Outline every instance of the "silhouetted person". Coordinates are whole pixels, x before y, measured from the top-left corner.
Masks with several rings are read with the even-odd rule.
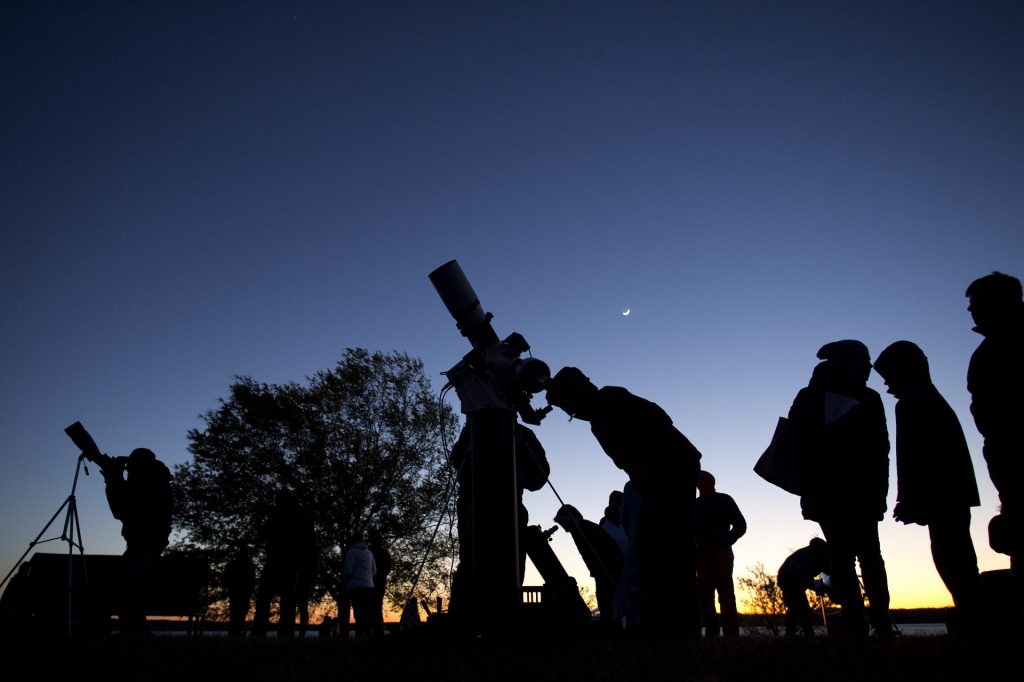
[[[642,573],[636,539],[639,535],[638,526],[643,499],[631,481],[627,481],[623,487],[622,503],[620,510],[623,532],[626,539],[626,547],[624,553],[624,567],[617,594],[617,612],[622,614],[621,619],[622,627],[626,629],[638,628],[646,619],[647,606],[642,588]]]
[[[1006,546],[1011,553],[1011,566],[1018,585],[1018,598],[1024,597],[1024,494],[1024,358],[1024,302],[1021,283],[1017,278],[998,272],[994,272],[971,283],[966,292],[976,331],[985,337],[971,357],[967,379],[968,389],[972,396],[971,411],[978,430],[984,438],[983,451],[990,477],[998,492],[1001,505],[1002,525],[1006,535]]]
[[[368,637],[371,633],[374,619],[372,609],[374,581],[377,570],[374,555],[363,540],[351,545],[345,554],[344,567],[344,577],[348,594],[352,604],[353,615],[355,623],[355,633],[357,637]]]
[[[642,498],[635,539],[642,580],[642,589],[651,608],[647,611],[645,627],[666,631],[680,631],[689,636],[699,636],[699,615],[697,601],[693,535],[694,521],[694,497],[692,493],[699,469],[700,453],[673,424],[671,419],[659,406],[620,387],[597,387],[577,368],[567,367],[560,370],[546,385],[548,402],[575,418],[589,422],[593,435],[616,466],[625,471]]]
[[[624,562],[624,556],[616,541],[595,523],[584,519],[579,511],[570,505],[563,505],[556,514],[554,520],[570,533],[583,560],[595,582],[595,589],[600,615],[600,622],[607,626],[614,626],[616,622],[615,596],[622,574]]]
[[[105,481],[106,496],[113,516],[122,522],[122,534],[126,542],[126,550],[123,556],[124,576],[123,599],[119,621],[120,631],[125,634],[140,634],[146,632],[145,595],[148,578],[156,561],[168,544],[172,521],[173,503],[170,471],[149,449],[139,448],[132,451],[128,457],[107,458],[101,468]]]
[[[373,622],[372,627],[374,636],[384,636],[384,622],[383,611],[386,592],[386,586],[389,575],[392,569],[392,561],[390,553],[386,547],[381,532],[377,529],[372,529],[368,537],[368,547],[373,555],[376,567],[371,607],[371,613]]]
[[[614,539],[624,554],[626,551],[626,538],[625,533],[622,527],[621,512],[623,493],[617,490],[610,493],[608,505],[605,509],[604,514],[598,525]]]
[[[299,623],[298,630],[300,638],[305,636],[309,626],[309,603],[311,599],[319,577],[320,561],[320,547],[312,520],[307,517],[304,528],[305,536],[302,546],[303,556],[295,589],[295,600]]]
[[[304,567],[312,556],[317,556],[315,532],[312,520],[300,505],[294,494],[285,488],[277,493],[274,505],[262,530],[266,556],[257,591],[253,628],[253,636],[265,636],[269,621],[270,603],[275,594],[280,597],[277,631],[279,637],[294,637],[296,610],[302,589]]]
[[[816,366],[809,385],[798,393],[788,415],[792,426],[805,442],[805,490],[800,499],[804,518],[818,522],[830,548],[834,597],[842,606],[843,624],[849,634],[866,634],[863,600],[856,570],[858,560],[870,604],[869,622],[879,636],[891,634],[892,626],[888,612],[889,598],[886,571],[879,544],[878,527],[886,509],[890,449],[883,405],[878,394],[866,386],[871,367],[868,349],[859,341],[845,340],[826,344],[816,354],[822,361]]]
[[[708,472],[701,470],[697,483],[699,494],[695,506],[696,563],[699,599],[705,635],[709,637],[716,637],[721,633],[728,637],[740,635],[733,581],[734,556],[731,546],[747,532],[746,522],[732,496],[715,491],[715,477]],[[721,612],[721,627],[715,610],[715,599],[716,591]]]
[[[491,565],[494,561],[477,555],[488,549],[477,546],[470,530],[474,525],[471,496],[472,480],[471,429],[467,423],[463,428],[457,441],[453,446],[450,461],[457,470],[459,487],[456,501],[460,564],[454,579],[453,592],[449,609],[455,615],[461,614],[473,591],[470,583],[474,580],[482,580],[481,591],[486,593],[486,584],[491,576],[477,576],[475,566],[480,565]],[[550,469],[544,448],[532,430],[521,424],[515,423],[515,457],[516,461],[517,507],[519,581],[521,587],[525,568],[527,543],[523,539],[526,535],[529,518],[528,512],[522,501],[524,490],[539,491],[547,481]],[[488,532],[477,524],[476,533]],[[488,546],[494,551],[501,549]]]
[[[830,569],[828,545],[822,538],[813,538],[807,546],[797,550],[785,559],[778,571],[777,582],[782,592],[783,602],[786,608],[785,627],[786,634],[791,636],[797,634],[798,626],[806,636],[814,636],[813,617],[807,598],[806,591],[817,587],[815,579],[822,574],[827,574]]]
[[[250,551],[247,547],[242,546],[237,548],[225,566],[223,579],[225,591],[229,602],[229,615],[228,636],[242,636],[244,629],[245,619],[248,613],[256,586],[255,567]]]
[[[896,398],[896,447],[898,492],[893,517],[903,523],[928,526],[934,565],[953,599],[962,625],[975,631],[981,624],[982,588],[975,550],[970,533],[971,508],[980,504],[974,472],[966,440],[957,416],[932,383],[927,358],[918,346],[908,341],[897,341],[885,349],[876,359],[873,367],[884,379],[890,393]]]

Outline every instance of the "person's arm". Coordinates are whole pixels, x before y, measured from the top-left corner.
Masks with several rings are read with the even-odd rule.
[[[730,495],[729,500],[731,504],[731,527],[729,533],[729,542],[731,546],[747,532],[747,524],[738,506]]]

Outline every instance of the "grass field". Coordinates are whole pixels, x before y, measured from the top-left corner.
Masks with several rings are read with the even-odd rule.
[[[375,640],[321,640],[231,639],[220,637],[185,637],[105,638],[20,636],[2,640],[0,650],[10,669],[14,662],[23,662],[27,679],[223,681],[251,681],[328,680],[336,682],[410,680],[518,680],[524,682],[544,680],[587,681],[739,680],[780,681],[841,680],[879,682],[886,680],[971,680],[1009,671],[1011,680],[1020,675],[1020,637],[996,637],[979,640],[961,640],[945,636],[854,640],[842,638],[789,639],[771,636],[742,637],[734,640],[682,641],[670,637],[647,639],[613,636],[598,631],[530,633],[473,637],[423,628]]]

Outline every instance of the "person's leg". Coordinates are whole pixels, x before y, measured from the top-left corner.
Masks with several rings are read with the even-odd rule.
[[[715,605],[715,577],[714,554],[709,552],[697,552],[695,566],[696,570],[698,598],[700,613],[705,636],[710,637],[716,637],[720,635],[720,628]]]
[[[970,509],[965,507],[944,510],[936,515],[928,525],[933,559],[936,569],[953,599],[956,609],[958,624],[968,631],[974,631],[983,624],[983,587],[978,569],[976,552],[970,534]]]
[[[122,599],[122,607],[119,619],[121,634],[142,634],[148,631],[145,610],[145,602],[146,588],[153,565],[167,544],[146,544],[135,542],[128,546],[123,556],[124,576]]]
[[[892,623],[889,613],[890,598],[884,561],[881,553],[878,532],[878,522],[866,521],[857,524],[855,528],[855,552],[859,560],[865,590],[869,603],[869,621],[876,634],[884,635],[892,633]]]
[[[271,559],[266,562],[260,575],[255,599],[254,616],[252,630],[252,637],[265,637],[269,627],[270,605],[279,581],[279,570],[275,562]]]
[[[724,550],[715,553],[715,588],[718,594],[718,599],[720,608],[723,633],[726,637],[734,637],[739,635],[738,615],[733,580],[734,558],[732,550]]]
[[[646,494],[643,498],[638,531],[637,548],[642,575],[641,580],[645,603],[665,606],[648,609],[645,626],[656,632],[679,632],[692,638],[700,635],[700,616],[697,593],[697,584],[693,538],[694,498],[683,495],[659,497]]]
[[[867,626],[864,620],[864,606],[859,583],[856,572],[856,556],[850,528],[847,523],[833,520],[820,521],[820,526],[828,544],[832,571],[831,575],[832,581],[834,600],[841,605],[843,629],[847,635],[867,635]]]
[[[785,626],[787,636],[795,636],[800,628],[807,635],[813,635],[813,623],[812,614],[806,596],[806,591],[798,580],[791,580],[781,575],[777,578],[779,587],[782,593],[783,603],[786,609]]]

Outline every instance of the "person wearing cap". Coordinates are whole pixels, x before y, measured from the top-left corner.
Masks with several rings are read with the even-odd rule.
[[[864,606],[856,571],[858,561],[870,604],[868,621],[876,633],[883,636],[892,633],[887,577],[879,543],[878,526],[886,510],[890,448],[884,410],[880,396],[866,385],[871,369],[870,355],[866,346],[857,340],[843,340],[825,344],[816,354],[821,361],[815,368],[808,386],[799,391],[789,412],[790,424],[801,436],[804,446],[805,487],[800,500],[803,517],[819,524],[830,549],[833,574],[834,599],[842,605],[843,626],[849,634],[862,635],[869,631],[864,618]]]
[[[880,353],[873,366],[897,401],[895,412],[896,420],[897,500],[892,516],[901,523],[927,525],[931,543],[931,551],[935,567],[953,599],[960,624],[966,629],[976,628],[981,622],[982,587],[975,550],[970,534],[971,508],[980,504],[973,466],[964,433],[955,413],[932,383],[927,357],[917,345],[908,341],[896,341]]]
[[[576,367],[565,367],[546,384],[547,400],[574,418],[589,422],[592,433],[616,466],[626,472],[641,499],[635,542],[642,582],[641,590],[650,606],[643,626],[653,630],[676,631],[695,638],[699,633],[699,614],[697,602],[694,544],[694,494],[701,454],[677,428],[661,407],[620,387],[608,386],[599,389]],[[659,604],[676,604],[678,612]]]
[[[143,601],[147,571],[168,545],[173,513],[173,499],[170,470],[149,449],[137,448],[126,458],[120,457],[111,459],[112,464],[101,468],[105,481],[105,493],[113,516],[122,522],[121,535],[125,538],[123,600],[119,621],[121,632],[125,634],[141,634],[147,630]]]
[[[1018,593],[1024,597],[1024,462],[1024,366],[1024,299],[1020,280],[1004,273],[995,272],[973,281],[966,291],[975,331],[984,337],[970,359],[966,384],[971,395],[971,410],[977,429],[984,438],[983,451],[990,478],[998,493],[1001,507],[1001,523],[1008,536],[1006,540],[1011,550],[1011,565],[1018,582]]]
[[[706,471],[701,471],[697,483],[699,495],[695,503],[696,567],[700,606],[705,635],[710,638],[723,634],[727,637],[739,636],[739,627],[733,579],[734,557],[732,547],[738,539],[746,533],[747,524],[737,504],[731,496],[716,491],[714,475]],[[721,613],[721,624],[715,610],[715,596],[717,592]]]

